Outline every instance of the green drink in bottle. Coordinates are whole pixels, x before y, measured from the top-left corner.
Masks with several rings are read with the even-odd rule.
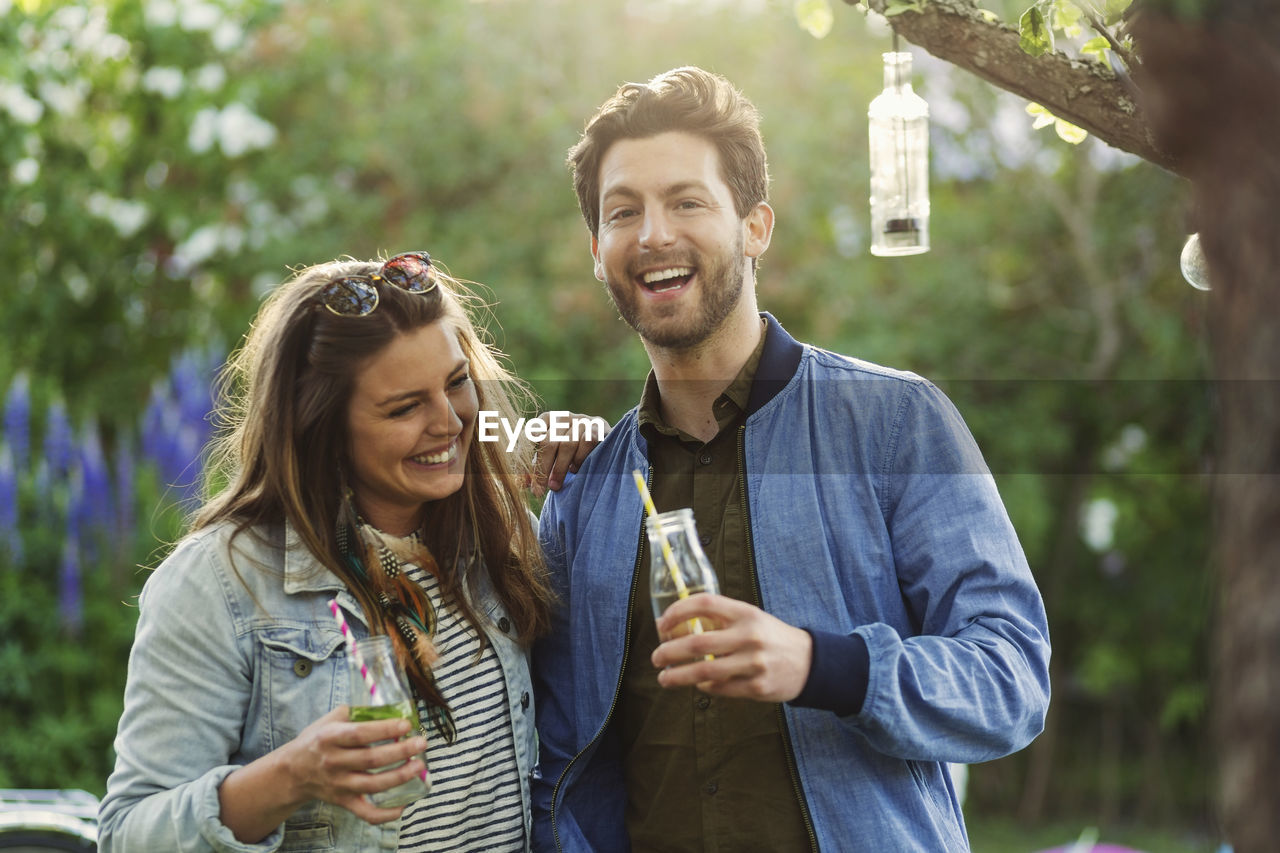
[[[362,722],[400,718],[408,720],[411,725],[409,737],[416,733],[419,726],[418,715],[405,678],[394,657],[389,636],[381,635],[357,641],[348,662],[352,695],[357,701],[371,704],[351,704],[349,715],[352,722]],[[366,796],[377,807],[392,808],[408,805],[427,794],[430,789],[429,777],[423,775],[383,791]],[[402,762],[368,771],[375,773],[398,767]],[[425,767],[426,759],[424,752],[422,759]],[[365,671],[361,672],[361,662]]]

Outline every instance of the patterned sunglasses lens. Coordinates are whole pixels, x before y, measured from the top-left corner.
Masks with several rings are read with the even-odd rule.
[[[335,314],[342,316],[361,317],[369,314],[378,306],[379,298],[376,288],[368,281],[354,278],[342,278],[329,283],[321,292],[321,299],[326,308]]]
[[[437,283],[431,274],[431,259],[425,251],[400,255],[387,261],[379,272],[380,277],[389,283],[411,293],[425,293],[434,289]]]

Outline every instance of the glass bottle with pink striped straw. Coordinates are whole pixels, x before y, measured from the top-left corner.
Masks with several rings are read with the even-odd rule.
[[[385,634],[356,641],[351,647],[352,653],[348,668],[352,699],[349,718],[354,722],[389,719],[398,717],[406,719],[411,723],[410,737],[418,732],[419,724],[417,710],[404,673],[395,659],[390,639]],[[430,791],[429,776],[424,772],[422,777],[414,777],[407,782],[367,796],[374,805],[384,808],[393,808],[410,804]],[[369,771],[380,772],[401,765],[397,764]],[[421,757],[425,768],[425,752]]]

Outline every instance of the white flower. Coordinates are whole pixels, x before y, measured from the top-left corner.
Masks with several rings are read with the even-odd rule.
[[[91,215],[110,222],[121,236],[127,238],[136,233],[146,222],[150,214],[148,206],[141,201],[118,199],[101,192],[93,192],[86,201],[86,209]]]
[[[1119,514],[1117,505],[1108,498],[1097,498],[1088,502],[1083,509],[1080,520],[1081,536],[1089,547],[1099,553],[1109,550],[1114,540],[1115,524]]]
[[[240,46],[244,38],[244,29],[237,23],[230,20],[224,20],[211,32],[211,40],[215,48],[221,52],[226,53],[236,49]]]
[[[226,72],[223,66],[217,63],[207,63],[195,71],[194,85],[201,90],[208,92],[215,92],[222,88],[227,78]]]
[[[174,248],[172,261],[180,275],[188,272],[215,254],[222,244],[222,226],[219,222],[200,227]]]
[[[133,138],[133,124],[129,117],[125,115],[119,115],[112,118],[108,124],[108,132],[112,140],[122,147],[127,145]]]
[[[127,57],[129,53],[129,43],[122,37],[110,32],[107,10],[99,4],[94,4],[91,8],[73,18],[69,17],[64,24],[70,34],[70,43],[76,52],[84,56],[103,61],[118,60]]]
[[[220,111],[212,107],[204,108],[197,113],[188,134],[188,145],[195,153],[203,153],[209,150],[216,140],[225,156],[234,158],[250,151],[265,148],[273,144],[277,136],[276,128],[269,122],[256,115],[244,104],[237,102],[229,105]]]
[[[188,145],[192,151],[198,154],[207,152],[217,140],[219,121],[219,110],[215,107],[204,107],[194,117],[188,136]]]
[[[156,161],[147,167],[144,174],[144,179],[147,187],[153,190],[157,189],[165,183],[169,170],[169,165],[163,161]]]
[[[145,5],[144,18],[147,24],[154,28],[165,28],[176,24],[178,13],[176,4],[170,0],[152,0]]]
[[[42,100],[56,113],[60,115],[71,116],[78,114],[83,103],[87,82],[83,80],[78,80],[66,85],[50,80],[40,82],[39,91]]]
[[[28,156],[14,163],[10,171],[11,179],[15,185],[23,186],[32,184],[39,177],[40,165],[38,161]]]
[[[0,107],[4,108],[12,117],[16,121],[21,124],[30,125],[37,123],[43,115],[44,105],[38,100],[32,97],[21,87],[0,79]]]
[[[145,71],[141,80],[142,91],[158,94],[169,101],[176,97],[182,92],[185,82],[184,72],[179,68],[170,66],[153,66]]]
[[[179,24],[182,29],[189,31],[213,31],[221,21],[221,10],[216,6],[210,3],[188,0],[184,0],[179,11]]]
[[[130,54],[130,44],[124,37],[108,32],[101,35],[91,46],[90,53],[101,61],[123,60]]]
[[[223,109],[219,117],[218,135],[222,150],[229,157],[236,157],[249,151],[268,147],[276,140],[277,132],[273,125],[255,114],[244,105],[237,102],[229,105]]]
[[[39,227],[45,220],[47,213],[46,205],[40,201],[34,201],[23,208],[20,215],[24,222],[33,227]]]

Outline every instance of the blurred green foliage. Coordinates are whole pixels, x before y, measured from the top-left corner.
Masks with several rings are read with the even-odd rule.
[[[6,271],[0,326],[0,392],[28,375],[36,448],[50,402],[63,399],[77,429],[98,429],[110,458],[133,440],[149,396],[177,353],[197,347],[225,353],[242,335],[262,295],[295,265],[427,248],[457,276],[483,283],[493,304],[492,334],[548,406],[618,417],[636,401],[648,361],[592,276],[588,241],[562,161],[588,115],[620,83],[692,63],[726,74],[759,105],[769,146],[777,227],[760,272],[759,299],[797,338],[934,378],[956,401],[989,459],[1046,598],[1054,644],[1054,702],[1049,732],[1026,752],[970,771],[969,806],[977,814],[1203,820],[1209,811],[1206,716],[1209,565],[1207,484],[1212,396],[1205,363],[1202,296],[1179,279],[1183,190],[1168,174],[1108,151],[1092,139],[1075,148],[1033,130],[1020,102],[917,54],[917,89],[933,105],[932,252],[912,259],[875,259],[867,253],[866,105],[879,89],[888,34],[837,8],[830,36],[817,41],[796,23],[791,4],[605,0],[455,0],[313,4],[259,0],[104,0],[84,2],[0,2],[0,262]],[[78,630],[59,625],[60,522],[40,521],[35,492],[24,497],[22,561],[0,556],[0,655],[9,681],[0,718],[0,785],[104,788],[141,573],[131,570],[177,533],[177,513],[157,510],[164,479],[137,475],[137,536],[83,564],[84,617]]]

